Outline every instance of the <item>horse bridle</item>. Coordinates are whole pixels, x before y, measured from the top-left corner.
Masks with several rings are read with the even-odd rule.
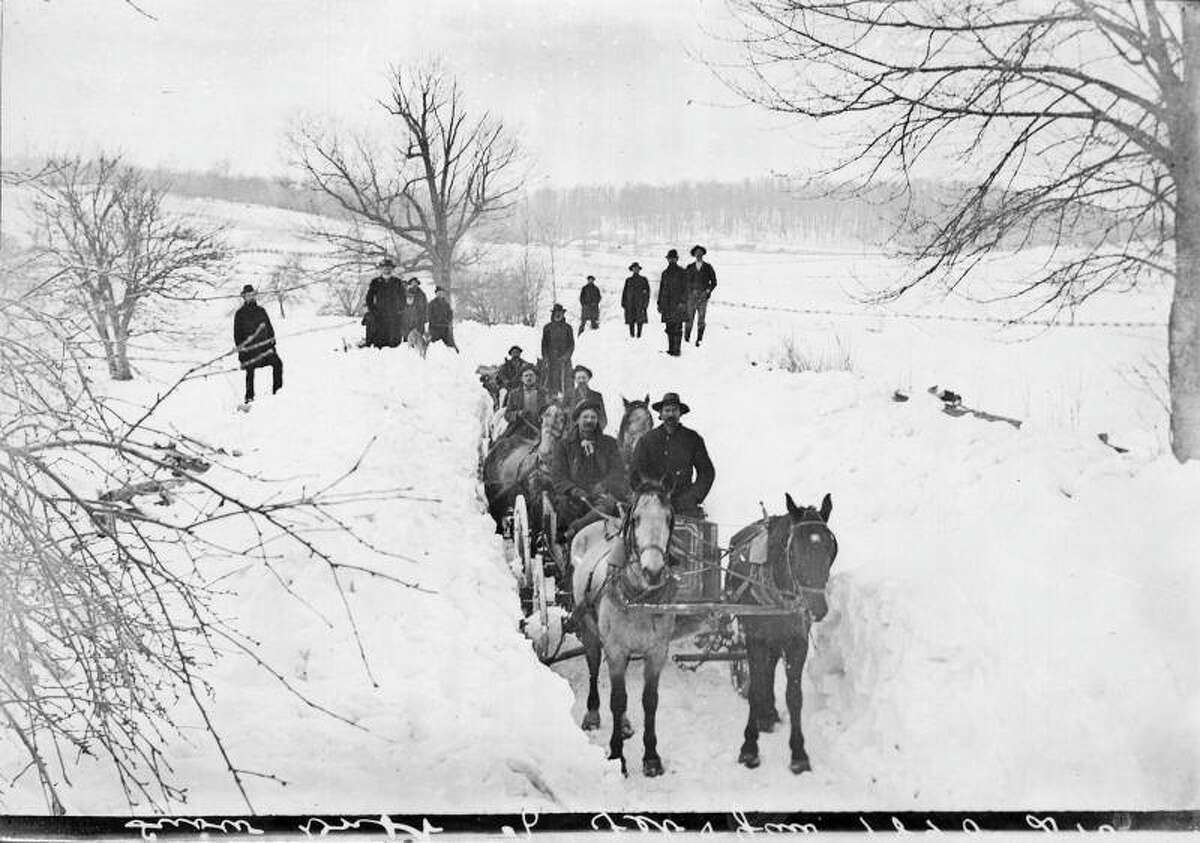
[[[629,567],[631,560],[641,559],[633,527],[636,504],[630,506],[626,513],[620,529],[625,553],[623,569]],[[620,577],[618,586],[628,602],[644,601],[649,597],[655,595],[672,584],[673,579],[668,570],[661,583],[650,587],[632,595],[627,592],[628,580],[625,576]],[[640,550],[657,550],[663,555],[664,565],[669,566],[669,539],[674,527],[674,512],[672,508],[670,522],[668,526],[668,546],[653,544]]]
[[[789,602],[798,602],[805,617],[810,624],[813,620],[812,613],[809,607],[807,598],[807,594],[820,594],[823,598],[826,594],[826,586],[817,587],[798,582],[793,570],[790,553],[797,529],[806,526],[818,526],[829,532],[834,541],[833,552],[836,557],[836,539],[829,530],[827,523],[819,519],[812,519],[789,524],[788,536],[784,548],[784,564],[789,582],[789,588],[781,589],[782,596]]]

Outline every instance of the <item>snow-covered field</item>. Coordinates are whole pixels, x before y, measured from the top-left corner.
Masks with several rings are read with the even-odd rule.
[[[658,721],[665,776],[646,781],[633,763],[625,780],[607,759],[607,680],[602,734],[578,730],[586,684],[578,659],[551,670],[540,665],[517,629],[519,605],[500,543],[479,499],[475,468],[483,400],[474,365],[499,362],[511,342],[535,350],[540,329],[460,325],[461,357],[437,345],[424,362],[407,349],[342,351],[362,330],[348,320],[272,311],[286,368],[284,391],[237,415],[241,378],[236,372],[191,384],[165,406],[170,420],[197,438],[241,451],[237,468],[275,478],[279,490],[316,487],[346,470],[375,438],[349,489],[401,489],[389,500],[349,506],[341,514],[364,538],[410,560],[375,554],[339,537],[326,537],[330,550],[420,584],[424,592],[356,576],[350,597],[376,683],[365,673],[326,568],[298,555],[278,568],[310,606],[295,600],[269,572],[255,568],[229,574],[226,611],[297,686],[362,729],[312,711],[239,655],[224,657],[212,673],[217,722],[238,765],[283,779],[249,778],[255,809],[266,812],[578,810],[1125,808],[1193,808],[1200,797],[1200,732],[1196,550],[1200,545],[1200,468],[1170,459],[1153,376],[1165,356],[1163,328],[1006,330],[991,324],[900,319],[854,304],[844,290],[896,271],[871,255],[709,253],[720,278],[704,346],[671,360],[656,321],[637,342],[616,322],[612,300],[629,262],[637,258],[655,283],[663,249],[560,254],[560,299],[572,306],[583,273],[595,273],[607,295],[602,328],[581,337],[575,359],[591,366],[614,419],[621,398],[679,390],[717,465],[717,481],[706,505],[725,539],[766,507],[780,512],[785,491],[808,503],[830,491],[839,550],[827,619],[815,629],[805,683],[804,732],[815,772],[797,777],[788,772],[785,731],[762,737],[763,767],[751,772],[734,763],[746,712],[720,664],[666,672]],[[190,788],[189,813],[243,812],[246,808],[192,715],[182,712],[171,758]],[[72,812],[123,812],[121,791],[98,764],[75,771],[64,801]],[[1079,318],[1161,321],[1166,313],[1163,290],[1097,299]],[[261,247],[299,248],[273,216],[206,203],[205,213],[232,218]],[[771,363],[784,336],[813,353],[841,350],[850,370],[791,373]],[[1023,426],[946,416],[925,387],[954,388],[971,407],[1020,418]],[[180,355],[199,358],[228,344],[229,302],[195,314],[208,336]],[[45,811],[36,783],[28,775],[0,796],[7,812]],[[979,315],[969,302],[919,299],[896,306],[907,313]],[[172,371],[152,366],[148,381],[112,388],[123,400],[144,400]],[[831,310],[854,315],[804,314],[747,309],[737,303]],[[638,669],[630,686],[631,718],[640,725]],[[1130,451],[1120,455],[1096,439],[1101,431]],[[628,759],[640,757],[640,732],[625,746]],[[890,400],[896,387],[913,395],[905,404]],[[1030,255],[1010,262],[1018,275]]]

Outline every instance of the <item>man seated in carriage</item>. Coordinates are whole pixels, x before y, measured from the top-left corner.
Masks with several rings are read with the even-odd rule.
[[[607,428],[607,418],[602,395],[590,387],[590,383],[593,373],[588,367],[578,363],[573,370],[573,383],[564,394],[564,403],[567,408],[572,411],[580,405],[586,402],[593,402],[598,405],[600,414],[600,430]]]
[[[497,379],[499,387],[504,390],[513,391],[521,382],[521,376],[525,368],[532,366],[530,362],[524,360],[522,356],[523,350],[520,346],[514,345],[508,351],[508,355],[497,371]]]
[[[701,519],[705,516],[700,505],[709,493],[715,479],[715,471],[701,434],[681,424],[681,416],[691,411],[676,392],[667,392],[662,400],[652,404],[650,408],[659,413],[662,424],[643,435],[635,448],[630,469],[630,482],[635,488],[643,480],[659,481],[672,492],[672,507],[677,515]]]
[[[626,500],[630,494],[626,469],[615,439],[601,432],[600,425],[601,406],[594,401],[585,401],[576,407],[573,414],[575,426],[557,445],[550,467],[549,478],[554,494],[554,504],[560,525],[565,526],[564,537],[568,541],[583,527],[608,515],[617,515],[617,504]]]
[[[535,436],[539,433],[541,416],[548,403],[545,391],[537,385],[537,374],[534,366],[527,364],[520,375],[520,385],[508,392],[505,403],[505,420],[509,423],[502,436],[521,434]]]

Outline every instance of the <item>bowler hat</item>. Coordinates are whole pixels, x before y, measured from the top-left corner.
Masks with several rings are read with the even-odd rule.
[[[251,293],[256,293],[255,288],[250,284],[245,284],[241,291],[242,294]]]
[[[667,252],[666,257],[668,259],[675,258],[673,259],[678,259],[678,253],[676,249],[672,248]]]
[[[560,303],[556,303],[552,306],[551,311],[552,313],[559,312],[565,312],[565,308]]]
[[[667,392],[660,401],[656,402],[651,405],[652,409],[657,412],[661,411],[664,406],[673,405],[680,407],[680,415],[690,412],[689,406],[682,402],[678,393],[672,392]]]
[[[640,264],[636,261],[629,265],[629,271],[638,271],[642,268]]]
[[[514,351],[519,355],[524,351],[520,346],[514,345],[507,351],[511,355]]]
[[[572,413],[572,420],[577,421],[584,410],[593,410],[599,415],[603,415],[603,408],[599,402],[594,399],[585,399],[577,404]]]
[[[586,278],[587,281],[595,281],[595,276],[593,275],[587,275]]]
[[[386,256],[377,262],[376,267],[379,268],[387,268],[389,267],[394,268],[396,264],[391,258]]]
[[[589,378],[593,377],[593,372],[586,366],[582,364],[576,364],[572,371],[573,374],[581,371],[586,373]]]
[[[701,255],[706,255],[707,251],[703,246],[699,245],[694,245],[690,251],[689,254],[695,257],[697,252],[700,252]]]

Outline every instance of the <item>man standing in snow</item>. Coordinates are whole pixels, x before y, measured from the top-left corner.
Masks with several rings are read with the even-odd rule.
[[[428,320],[429,344],[439,341],[454,349],[457,353],[461,353],[455,343],[452,329],[453,313],[448,292],[443,286],[437,286],[435,290],[435,298],[430,302],[428,310]]]
[[[234,340],[240,364],[245,371],[245,407],[255,399],[254,373],[257,368],[268,366],[272,368],[272,392],[276,394],[282,387],[282,362],[277,353],[273,328],[267,312],[256,301],[256,292],[252,285],[246,284],[241,291],[243,305],[239,307],[234,316]]]
[[[550,322],[544,326],[541,344],[541,355],[545,368],[545,387],[548,394],[564,394],[568,386],[568,373],[571,367],[571,359],[575,344],[575,337],[565,319],[565,310],[561,304],[555,303],[552,308]]]
[[[700,345],[704,335],[707,303],[717,283],[714,268],[705,261],[706,249],[700,245],[695,245],[690,252],[694,259],[694,263],[688,266],[686,271],[687,283],[687,302],[686,321],[684,331],[684,340],[689,342],[694,322],[696,326],[696,347]]]
[[[594,276],[588,274],[585,284],[580,291],[581,321],[578,331],[581,336],[589,321],[593,330],[598,329],[599,309],[601,298],[601,292],[596,285]]]
[[[404,303],[403,289],[401,280],[393,275],[395,265],[391,258],[385,257],[378,262],[377,267],[382,272],[370,282],[365,299],[367,310],[364,320],[366,327],[366,344],[379,348],[397,346],[402,339],[400,332],[400,318]]]
[[[628,267],[632,274],[625,281],[623,289],[621,302],[629,332],[630,337],[641,337],[643,325],[647,322],[647,313],[650,296],[650,289],[648,280],[640,274],[641,266],[636,261]]]
[[[662,272],[657,300],[657,306],[664,324],[668,340],[668,355],[680,356],[683,324],[686,319],[687,295],[687,278],[685,270],[678,265],[678,251],[672,248],[667,253],[668,266]]]
[[[600,413],[603,408],[595,402],[585,401],[576,407],[573,416],[576,425],[555,447],[549,474],[555,497],[555,511],[560,515],[560,524],[569,525],[564,535],[568,541],[583,527],[607,515],[616,515],[618,502],[628,500],[629,491],[625,467],[616,440],[600,431]]]
[[[429,303],[428,298],[421,288],[419,280],[415,277],[411,277],[407,283],[407,290],[408,294],[414,297],[418,305],[419,321],[418,329],[423,335],[426,330],[426,325]]]
[[[682,425],[681,416],[691,411],[676,392],[667,392],[661,400],[651,405],[653,410],[659,413],[662,424],[645,434],[639,441],[635,449],[630,470],[630,483],[635,489],[644,481],[660,482],[670,491],[675,514],[703,518],[703,512],[700,506],[710,490],[715,479],[715,470],[707,452],[703,438],[695,431]]]

